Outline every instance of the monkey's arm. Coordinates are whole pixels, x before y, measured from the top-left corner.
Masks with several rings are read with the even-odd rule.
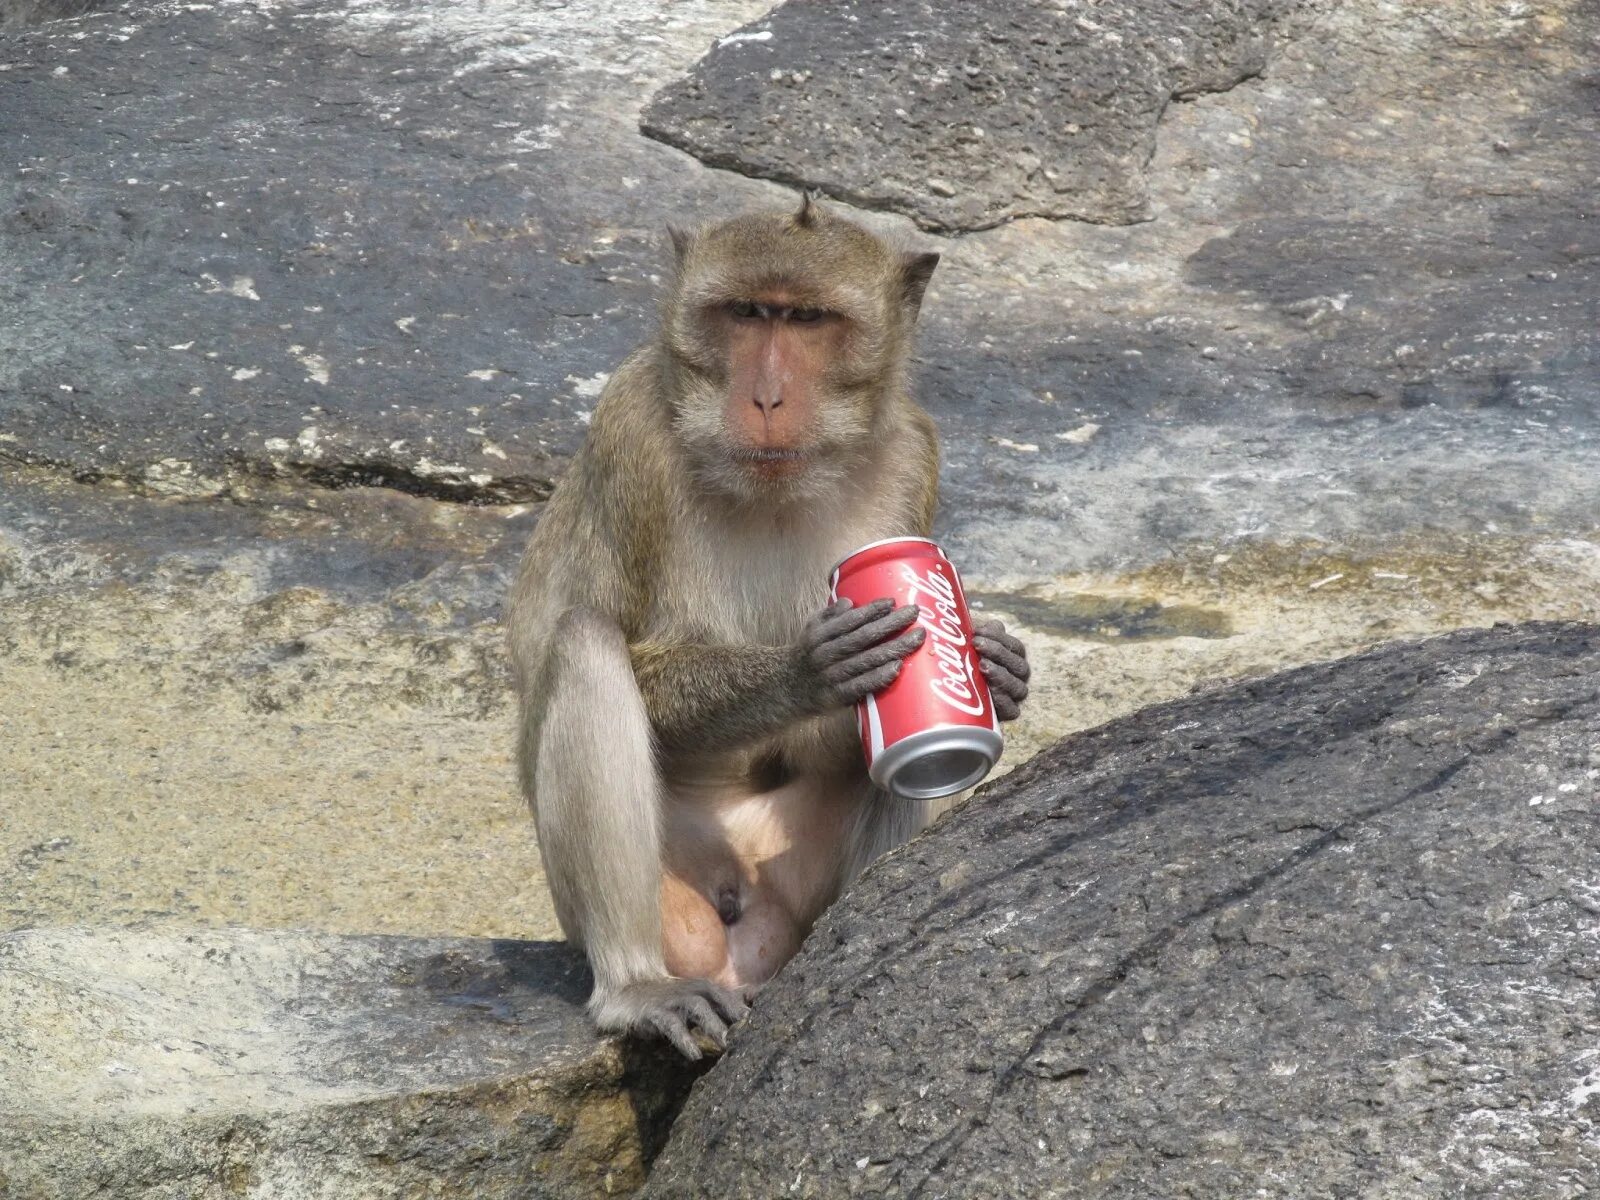
[[[848,705],[886,686],[899,673],[901,661],[921,644],[924,634],[920,628],[905,630],[917,617],[916,605],[896,609],[888,599],[855,608],[840,600],[810,620],[797,643],[789,647],[642,642],[630,646],[633,668],[658,744],[665,750],[713,751],[745,745],[776,733],[794,721]]]
[[[784,647],[642,642],[630,647],[633,668],[658,744],[665,750],[724,749],[760,740],[801,717],[812,715],[796,682],[792,652]]]

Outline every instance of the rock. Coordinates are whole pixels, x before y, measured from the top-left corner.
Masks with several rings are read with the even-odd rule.
[[[88,12],[109,7],[115,0],[0,0],[0,29],[13,28],[83,15]]]
[[[613,10],[599,23],[508,0],[463,10],[423,2],[379,7],[347,0],[247,1],[223,6],[150,3],[13,33],[0,42],[0,110],[8,114],[0,138],[0,306],[11,316],[0,331],[0,397],[7,456],[63,468],[82,479],[128,479],[159,494],[215,495],[236,474],[280,474],[331,488],[371,482],[429,496],[502,502],[540,498],[579,439],[601,384],[649,321],[671,211],[637,199],[670,191],[680,204],[697,203],[674,154],[637,136],[633,106],[617,121],[617,77],[662,82],[679,64],[656,30],[704,46],[703,22],[748,20],[760,6],[750,0]]]
[[[688,76],[660,93],[643,115],[642,130],[715,166],[823,191],[857,205],[906,213],[925,229],[947,232],[983,229],[1022,216],[1071,217],[1108,224],[1147,220],[1151,215],[1144,174],[1154,148],[1158,121],[1173,97],[1227,89],[1263,69],[1274,22],[1297,7],[1293,0],[1217,0],[1180,6],[1117,0],[1084,8],[1066,5],[792,0],[747,28],[722,39]]]
[[[530,824],[515,791],[503,640],[493,625],[519,550],[606,374],[649,322],[665,254],[662,226],[795,199],[789,188],[717,170],[638,132],[642,106],[715,44],[770,10],[770,0],[575,0],[560,6],[515,0],[240,0],[212,5],[133,0],[113,11],[0,35],[0,614],[1,925],[154,923],[553,937]],[[1347,654],[1399,636],[1528,619],[1600,619],[1600,270],[1592,163],[1597,7],[1589,0],[1344,1],[1282,25],[1263,76],[1166,106],[1143,180],[1154,220],[1119,226],[1029,218],[956,238],[929,237],[900,215],[850,211],[871,226],[944,253],[926,304],[916,386],[944,434],[940,536],[987,607],[1023,631],[1045,679],[1010,742],[1010,760],[1194,685]]]
[[[362,938],[229,930],[174,935],[67,928],[0,936],[0,1187],[0,1196],[188,1199],[201,1196],[302,1197],[582,1197],[631,1191],[662,1136],[693,1074],[664,1055],[595,1039],[581,1010],[589,982],[581,957],[560,944],[456,939]]]
[[[1512,10],[1481,0],[1416,7],[1347,0],[1279,35],[1264,77],[1166,109],[1145,178],[1155,220],[1119,229],[1029,220],[949,241],[926,306],[931,322],[919,384],[947,434],[942,537],[965,566],[1028,577],[1163,561],[1181,547],[1229,552],[1240,543],[1391,544],[1414,531],[1492,532],[1553,526],[1592,531],[1600,499],[1600,239],[1591,174],[1595,153],[1593,65],[1600,9],[1584,0]],[[1101,431],[1083,447],[1054,436],[1088,422]],[[1041,446],[1038,455],[1011,454],[997,439]]]
[[[0,457],[178,499],[230,496],[272,473],[310,491],[364,483],[474,504],[537,501],[564,465],[609,371],[648,327],[665,261],[663,226],[794,199],[792,191],[703,164],[638,132],[641,107],[721,40],[705,68],[827,41],[842,4],[788,4],[761,27],[764,0],[564,5],[248,0],[229,5],[142,4],[4,35],[0,95],[0,212],[0,453]],[[1565,0],[1510,11],[1496,0],[1399,6],[1379,0],[1312,1],[1275,25],[1266,75],[1167,105],[1136,188],[1153,219],[1128,227],[1033,219],[934,243],[945,254],[928,298],[917,386],[945,436],[943,537],[971,577],[1125,570],[1238,540],[1346,547],[1419,529],[1559,538],[1587,534],[1600,501],[1600,261],[1592,170],[1594,4]],[[1218,41],[1188,62],[1219,85],[1267,52],[1242,16],[1290,10],[1289,0],[1199,6],[1099,4],[1084,41],[1186,11],[1212,14]],[[1125,58],[1096,53],[1083,81],[1125,70],[1140,86],[1095,108],[1126,116],[1155,59],[1125,36]],[[967,194],[956,163],[929,163],[914,182],[945,205]],[[763,87],[784,105],[833,78],[825,61]],[[800,123],[781,137],[822,165],[838,160],[834,138]],[[934,15],[951,31],[1002,6],[946,4]],[[918,8],[859,5],[863,37]],[[855,214],[901,238],[908,220]],[[1112,126],[1074,121],[1086,145]],[[1091,423],[1100,429],[1089,443],[1057,437]],[[872,111],[912,107],[883,92]],[[921,70],[908,49],[891,69]]]
[[[888,1196],[1583,1196],[1600,1175],[1600,807],[1600,625],[1552,624],[1465,632],[1260,679],[1153,708],[1060,743],[871,870],[819,924],[801,953],[765,992],[725,1058],[695,1091],[645,1191],[650,1197]]]

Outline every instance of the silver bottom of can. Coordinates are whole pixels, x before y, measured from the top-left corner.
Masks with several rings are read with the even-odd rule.
[[[946,726],[927,730],[911,735],[885,748],[872,763],[869,772],[873,782],[898,797],[917,800],[941,798],[973,787],[989,773],[1003,749],[1003,736],[994,730],[968,726]]]

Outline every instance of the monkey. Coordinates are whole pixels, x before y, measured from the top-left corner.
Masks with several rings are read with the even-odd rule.
[[[939,255],[901,250],[807,196],[797,210],[757,211],[688,231],[669,228],[674,264],[655,335],[625,358],[603,388],[582,444],[544,507],[512,588],[506,623],[518,701],[518,764],[558,922],[569,942],[585,950],[594,978],[588,1012],[601,1032],[666,1038],[688,1059],[701,1058],[703,1040],[719,1051],[760,987],[794,954],[820,914],[870,862],[927,826],[934,806],[888,795],[871,784],[851,707],[889,684],[923,638],[916,605],[827,603],[830,568],[859,545],[896,536],[929,536],[937,502],[939,455],[935,424],[908,392],[908,360],[923,296]],[[1018,716],[1030,673],[1024,646],[997,621],[978,627],[974,643],[1001,720]]]

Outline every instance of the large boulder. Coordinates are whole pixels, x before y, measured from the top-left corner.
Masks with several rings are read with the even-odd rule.
[[[820,923],[801,954],[768,989],[726,1057],[696,1090],[646,1190],[650,1196],[1266,1197],[1586,1196],[1600,1169],[1600,627],[1564,624],[1467,632],[1305,668],[1156,707],[1063,742],[876,867]]]
[[[721,26],[753,17],[760,2],[730,0],[682,15],[644,6],[587,20],[547,6],[500,2],[489,10],[408,0],[384,8],[348,0],[189,5],[166,0],[13,32],[0,39],[0,308],[0,454],[64,468],[83,479],[132,479],[161,494],[216,495],[238,474],[282,474],[327,487],[371,482],[433,497],[503,502],[541,497],[580,438],[600,385],[648,324],[672,210],[639,199],[673,191],[680,206],[705,204],[706,188],[682,177],[680,157],[639,137],[627,87],[662,83],[679,63],[662,30],[701,48]]]
[[[1152,216],[1145,180],[1160,117],[1174,97],[1227,89],[1264,69],[1274,24],[1305,0],[1210,0],[1180,5],[1118,0],[1093,5],[792,0],[752,25],[722,39],[687,78],[664,89],[644,114],[643,131],[719,167],[825,190],[852,203],[904,212],[926,228],[945,232],[986,228],[1022,216],[1070,217],[1125,224]]]
[[[414,1197],[511,1200],[624,1193],[636,1187],[694,1073],[652,1048],[596,1040],[581,1008],[590,982],[580,955],[559,944],[459,939],[359,938],[233,930],[170,935],[112,930],[41,930],[0,936],[0,1196],[31,1200],[97,1196],[110,1200],[190,1200],[202,1196],[248,1196],[256,1200]]]

